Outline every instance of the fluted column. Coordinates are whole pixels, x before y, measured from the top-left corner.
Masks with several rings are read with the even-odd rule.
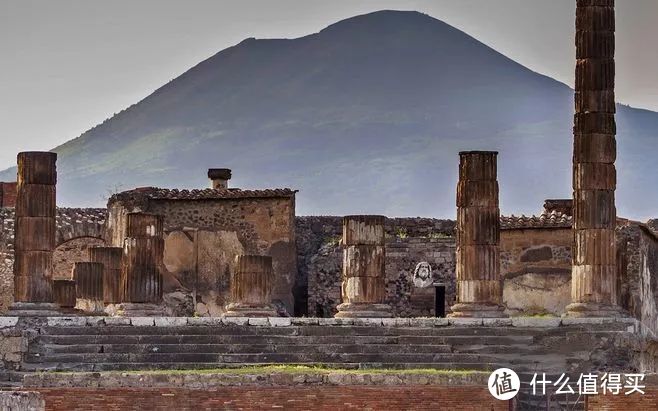
[[[456,261],[457,301],[453,307],[451,317],[505,317],[502,301],[502,280],[500,274],[500,219],[497,174],[497,152],[472,151],[470,152],[460,152],[459,179],[457,190],[457,238]]]
[[[118,247],[93,247],[88,250],[88,257],[89,261],[103,264],[103,302],[106,304],[115,304],[121,302],[120,295],[120,288],[121,266],[123,253],[123,249]]]
[[[567,316],[594,317],[615,315],[619,313],[617,295],[615,237],[616,217],[615,197],[616,181],[616,137],[614,84],[615,78],[615,21],[614,0],[577,0],[576,35],[576,51],[577,55],[576,72],[573,167],[573,188],[574,192],[573,215],[574,244],[572,274],[572,303],[567,308]]]
[[[74,280],[66,279],[54,279],[53,282],[53,290],[54,300],[57,305],[62,309],[73,309],[76,304],[76,284]]]
[[[15,315],[41,315],[49,315],[47,311],[56,309],[54,302],[52,284],[53,260],[53,251],[55,247],[56,225],[56,183],[57,179],[56,166],[57,154],[48,152],[23,152],[18,154],[17,160],[18,164],[15,233],[14,290],[15,303],[12,307]]]
[[[271,298],[273,283],[273,278],[272,257],[268,256],[246,255],[237,255],[236,260],[235,269],[232,275],[230,287],[231,295],[231,301],[226,308],[226,312],[222,315],[230,317],[271,317],[278,316],[271,303]]]
[[[163,279],[161,271],[164,251],[164,245],[163,216],[145,213],[131,213],[126,216],[126,237],[124,241],[120,280],[120,298],[122,303],[117,312],[119,315],[136,316],[163,315],[162,306],[162,291]]]
[[[342,302],[338,307],[337,318],[374,317],[391,317],[391,307],[385,303],[386,294],[385,275],[385,216],[345,216],[343,220],[343,241]]]
[[[103,299],[103,265],[99,263],[89,262],[75,262],[73,270],[73,278],[75,282],[76,294],[76,301],[75,308],[82,311],[90,313],[102,313],[104,308]]]

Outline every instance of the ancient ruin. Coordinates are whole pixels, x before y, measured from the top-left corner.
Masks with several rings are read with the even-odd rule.
[[[73,280],[75,281],[76,295],[76,301],[75,308],[86,313],[97,314],[103,314],[104,310],[103,295],[103,277],[104,268],[103,264],[94,262],[79,262],[74,264],[73,275]]]
[[[277,313],[271,303],[273,277],[272,258],[268,256],[240,255],[236,257],[235,270],[231,280],[231,302],[227,306],[226,311],[223,315],[227,317],[276,317]]]

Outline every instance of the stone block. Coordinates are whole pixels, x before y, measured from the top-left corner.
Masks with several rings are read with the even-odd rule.
[[[105,317],[104,320],[105,324],[109,326],[127,326],[131,325],[131,319],[126,317]]]
[[[85,317],[87,326],[101,326],[105,325],[105,317],[101,316],[88,316],[90,317]]]
[[[483,319],[481,318],[449,318],[449,321],[450,325],[459,326],[482,326],[483,324]]]
[[[511,318],[484,318],[482,320],[484,326],[497,327],[510,326],[514,325]]]
[[[130,319],[132,327],[133,326],[154,326],[155,322],[153,317],[131,317]]]
[[[155,326],[162,327],[168,327],[183,326],[187,325],[187,317],[155,317],[154,320]]]
[[[414,327],[433,327],[434,325],[434,318],[423,318],[419,317],[417,318],[410,318],[409,321],[409,326]]]
[[[288,317],[269,317],[268,320],[270,325],[276,327],[282,327],[291,326],[292,322],[290,318]]]
[[[187,320],[187,325],[194,326],[206,326],[221,325],[223,320],[219,317],[188,317]]]
[[[5,328],[15,327],[18,321],[18,317],[0,317],[0,329]]]
[[[247,317],[223,317],[222,320],[222,324],[229,325],[249,325],[249,318]]]
[[[359,326],[381,326],[382,324],[382,318],[354,318],[353,321],[354,321],[354,325]]]
[[[512,317],[512,325],[515,327],[542,328],[549,328],[558,327],[561,322],[561,318],[556,318],[548,317],[550,318],[528,317]]]
[[[267,317],[253,317],[248,319],[248,325],[253,326],[269,326],[270,324]]]
[[[319,323],[319,318],[311,317],[292,317],[291,319],[292,325],[304,326],[309,325],[318,325]]]
[[[596,325],[611,323],[616,322],[616,319],[612,317],[606,318],[602,317],[592,318],[580,317],[582,318],[576,317],[566,317],[561,319],[561,324],[565,326],[574,325],[585,325],[589,324]]]
[[[82,317],[48,317],[47,322],[48,326],[86,326],[86,318],[81,316]]]

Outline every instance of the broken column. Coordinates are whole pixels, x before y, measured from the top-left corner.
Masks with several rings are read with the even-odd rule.
[[[76,301],[75,308],[84,312],[96,314],[103,313],[104,309],[103,298],[103,266],[101,263],[87,262],[75,262],[73,269],[73,278],[75,282],[76,294]]]
[[[452,307],[452,317],[505,317],[502,301],[502,280],[500,274],[500,218],[497,175],[497,152],[478,151],[460,152],[459,179],[457,190],[457,239],[456,260],[457,302]]]
[[[341,318],[364,318],[391,317],[391,307],[385,303],[386,295],[385,272],[385,216],[362,215],[364,216],[347,216],[343,218],[343,234],[342,241],[344,249],[343,254],[342,285],[342,303],[337,307],[338,312],[334,317]]]
[[[231,301],[226,308],[226,312],[222,315],[230,317],[271,317],[278,316],[271,303],[271,298],[273,283],[273,278],[272,257],[268,256],[246,255],[237,255],[236,260],[235,269],[231,278],[230,291],[231,289]]]
[[[66,279],[54,279],[53,282],[53,289],[54,301],[61,309],[65,310],[74,308],[76,304],[76,284],[74,280]]]
[[[573,213],[574,242],[572,276],[572,303],[567,308],[567,316],[594,317],[615,315],[619,313],[617,298],[615,236],[616,218],[615,198],[616,178],[616,134],[614,89],[615,69],[614,53],[615,47],[615,21],[614,0],[577,0],[576,37],[577,61],[576,71],[573,170],[573,188],[574,192]]]
[[[14,302],[11,315],[54,315],[57,305],[53,303],[52,277],[56,230],[56,166],[57,154],[48,152],[23,152],[18,154],[17,193],[16,201],[14,283]]]
[[[103,267],[103,302],[106,304],[116,304],[121,302],[120,296],[121,263],[123,254],[123,249],[118,247],[93,247],[88,250],[88,258],[90,262],[102,263]]]
[[[163,315],[162,298],[162,291],[163,279],[161,271],[164,251],[164,243],[163,216],[145,213],[129,213],[126,217],[126,237],[124,241],[120,280],[120,295],[121,303],[117,313],[127,316],[140,316]]]

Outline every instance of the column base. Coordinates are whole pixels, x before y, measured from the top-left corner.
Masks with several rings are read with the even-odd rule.
[[[278,317],[278,314],[274,307],[270,305],[251,305],[240,303],[231,303],[226,306],[226,311],[221,315],[224,317]]]
[[[166,316],[165,310],[162,305],[150,303],[122,303],[113,305],[110,309],[109,305],[105,310],[106,313],[112,316],[131,317],[161,317]]]
[[[355,303],[343,303],[337,306],[338,312],[334,317],[337,318],[388,318],[392,317],[391,307],[387,304]]]
[[[105,315],[104,306],[103,301],[84,299],[77,299],[76,304],[74,308],[88,315]]]
[[[508,316],[504,311],[505,309],[502,305],[492,304],[464,303],[458,303],[451,307],[452,312],[447,317],[460,318],[507,318]]]
[[[5,316],[35,317],[52,317],[63,316],[67,314],[60,311],[59,305],[54,303],[32,302],[14,302],[10,307]]]
[[[615,305],[596,303],[573,303],[566,306],[566,311],[563,315],[563,317],[574,318],[597,318],[624,317],[628,316],[621,308]]]

